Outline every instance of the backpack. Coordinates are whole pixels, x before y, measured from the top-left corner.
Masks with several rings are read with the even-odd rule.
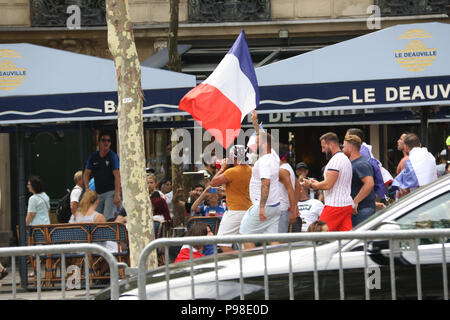
[[[67,190],[67,194],[62,198],[58,201],[58,205],[55,212],[59,223],[68,223],[72,214],[71,209],[70,201],[70,197],[72,190],[66,189]],[[80,195],[79,199],[80,201],[85,191],[83,188],[82,191]]]
[[[58,205],[56,209],[56,215],[59,223],[68,223],[72,214],[70,206],[70,198],[71,190],[67,189],[67,193],[58,201]]]

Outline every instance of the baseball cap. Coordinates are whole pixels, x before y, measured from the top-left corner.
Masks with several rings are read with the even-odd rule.
[[[300,169],[301,168],[309,169],[308,168],[308,167],[306,163],[302,162],[298,163],[296,166],[296,170]]]
[[[447,154],[447,150],[444,149],[440,152],[440,156],[446,156]]]
[[[450,135],[449,135],[446,140],[446,145],[449,146],[450,146]]]

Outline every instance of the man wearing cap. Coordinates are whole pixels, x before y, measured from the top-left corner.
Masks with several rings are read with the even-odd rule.
[[[296,175],[300,178],[305,178],[308,176],[309,170],[309,169],[306,163],[304,162],[299,162],[296,166],[296,172],[295,170]]]
[[[249,185],[252,173],[252,169],[245,161],[246,150],[244,146],[240,145],[235,145],[230,150],[230,159],[233,163],[233,167],[230,167],[226,159],[222,160],[221,167],[211,181],[211,186],[216,187],[225,184],[225,191],[228,210],[223,216],[218,231],[218,235],[234,235],[239,233],[242,218],[244,217],[245,212],[249,209],[252,204],[249,193]],[[232,243],[219,245],[223,252],[232,251]]]
[[[307,164],[304,162],[299,162],[298,164],[297,162],[295,173],[297,177],[296,182],[299,184],[302,180],[307,178],[309,172],[309,168]],[[307,192],[309,192],[308,197],[312,199],[315,198],[315,194],[314,190],[311,189]],[[299,199],[300,195],[299,189],[295,187],[295,195],[297,200]],[[324,196],[321,190],[318,191],[320,198],[320,195]]]

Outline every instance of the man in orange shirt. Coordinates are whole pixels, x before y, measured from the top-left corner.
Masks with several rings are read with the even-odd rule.
[[[239,234],[240,225],[245,213],[252,205],[249,193],[249,185],[252,173],[252,169],[245,161],[246,148],[241,145],[235,145],[230,150],[230,156],[234,166],[230,168],[226,160],[222,161],[221,169],[216,174],[211,181],[211,186],[216,187],[225,184],[226,201],[228,210],[223,216],[218,231],[218,236]],[[219,245],[223,252],[232,251],[232,243]]]

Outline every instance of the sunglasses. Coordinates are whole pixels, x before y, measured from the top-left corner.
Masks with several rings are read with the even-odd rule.
[[[111,139],[106,139],[102,138],[101,141],[104,142],[111,142]]]

